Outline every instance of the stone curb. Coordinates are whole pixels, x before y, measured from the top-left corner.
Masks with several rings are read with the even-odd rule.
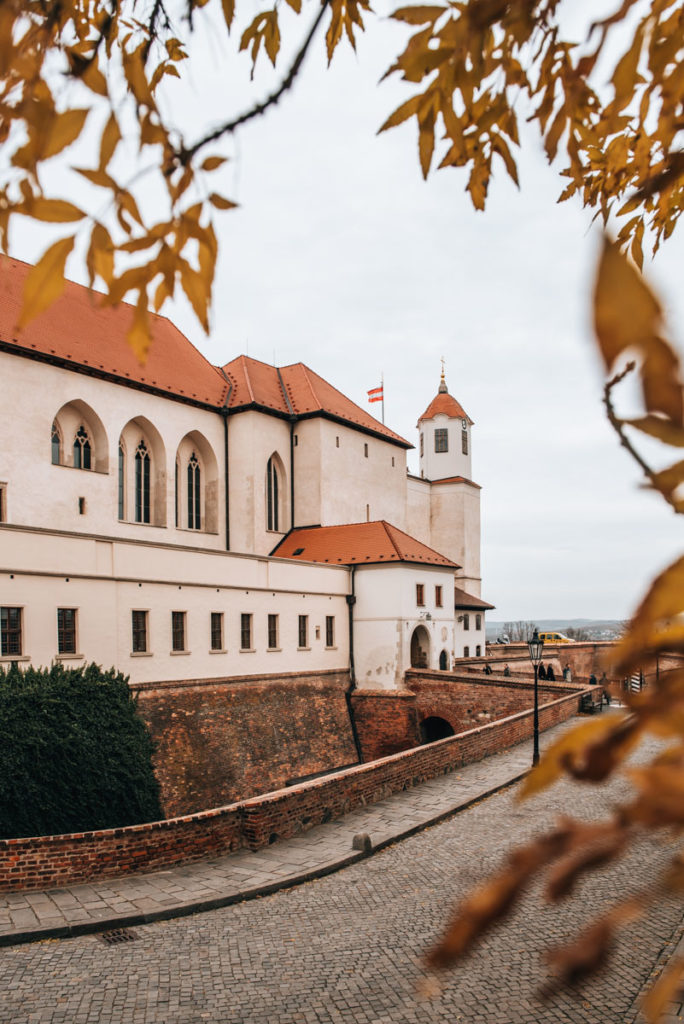
[[[0,948],[52,939],[60,939],[98,933],[117,928],[129,928],[159,921],[189,916],[196,913],[214,910],[267,895],[327,876],[361,860],[366,859],[395,843],[442,822],[468,808],[474,804],[516,784],[528,774],[526,770],[491,788],[485,790],[469,799],[383,840],[369,850],[354,852],[322,865],[278,881],[226,895],[182,903],[156,911],[117,915],[101,919],[0,934]]]

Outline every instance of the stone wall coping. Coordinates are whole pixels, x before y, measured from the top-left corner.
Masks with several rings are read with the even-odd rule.
[[[180,689],[210,687],[246,683],[275,682],[293,679],[306,681],[323,677],[344,676],[348,682],[349,668],[347,666],[336,669],[325,669],[308,672],[299,671],[250,675],[223,676],[198,679],[169,680],[129,683],[129,688],[133,691],[153,691],[157,689]]]

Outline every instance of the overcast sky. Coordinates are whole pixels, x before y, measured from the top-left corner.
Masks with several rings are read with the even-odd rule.
[[[406,35],[400,27],[382,20],[359,44],[356,56],[344,45],[326,71],[322,37],[289,97],[221,148],[230,159],[218,189],[240,203],[240,210],[222,215],[216,225],[221,245],[211,337],[207,340],[186,305],[179,303],[164,310],[213,363],[221,364],[241,353],[281,365],[301,360],[373,414],[365,395],[384,375],[386,424],[416,444],[416,422],[438,389],[441,356],[445,357],[448,388],[475,422],[472,446],[474,479],[482,485],[482,595],[495,606],[494,619],[569,617],[624,618],[632,612],[651,576],[681,553],[681,524],[658,497],[641,490],[639,473],[606,424],[601,405],[603,376],[591,334],[590,294],[600,238],[578,203],[555,204],[563,183],[544,161],[538,140],[530,132],[520,159],[521,191],[512,186],[498,165],[485,213],[475,213],[465,192],[466,173],[442,170],[423,183],[417,161],[417,136],[413,122],[376,137],[377,127],[408,94],[400,82],[377,83]],[[199,112],[209,125],[250,106],[276,79],[260,73],[249,88],[249,58],[232,57],[219,32],[201,29],[196,40],[202,67],[193,66],[185,93],[176,87],[169,101],[192,139]],[[681,284],[684,237],[681,226],[647,270],[668,310],[670,335],[680,342],[684,333],[684,296]],[[46,241],[29,230],[13,236],[12,254],[32,260]],[[300,39],[304,20],[287,22]],[[409,467],[417,470],[417,452],[410,452]]]

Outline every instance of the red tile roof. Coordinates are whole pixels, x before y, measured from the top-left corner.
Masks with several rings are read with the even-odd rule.
[[[216,407],[223,404],[227,391],[225,379],[166,317],[150,313],[153,341],[146,364],[141,366],[126,339],[134,307],[124,302],[113,308],[100,306],[98,293],[78,284],[67,282],[62,296],[18,333],[15,326],[21,310],[25,280],[32,267],[24,262],[0,256],[0,341],[11,349],[39,354],[49,360],[81,367],[129,382],[133,382],[189,400]]]
[[[469,594],[455,586],[455,608],[464,609],[492,609],[496,607],[487,603],[481,599]]]
[[[372,417],[303,363],[297,363],[278,368],[243,355],[226,364],[223,369],[233,387],[230,395],[229,408],[234,409],[254,405],[269,409],[284,415],[293,414],[299,418],[320,415],[328,416],[357,427],[366,432],[380,436],[404,448],[413,447],[409,442]]]
[[[279,543],[272,553],[276,556],[330,564],[370,564],[398,562],[426,564],[455,569],[460,567],[442,555],[385,521],[370,522],[324,527],[306,527],[293,530]]]
[[[430,481],[433,484],[464,483],[469,485],[478,489],[482,489],[480,485],[469,479],[461,476],[452,476],[454,477],[442,478]]]
[[[439,392],[419,419],[418,424],[424,420],[432,419],[439,414],[444,414],[452,418],[456,418],[467,419],[469,423],[473,423],[456,399],[447,392]]]

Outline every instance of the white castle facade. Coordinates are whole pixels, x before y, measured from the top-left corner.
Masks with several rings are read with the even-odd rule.
[[[153,317],[154,342],[148,362],[141,368],[125,340],[131,308],[103,309],[89,290],[68,282],[64,296],[20,333],[15,330],[28,265],[2,258],[0,272],[0,664],[73,665],[90,660],[120,669],[135,682],[227,678],[350,669],[357,687],[384,690],[400,687],[408,666],[450,669],[454,659],[485,654],[485,603],[480,596],[480,490],[471,477],[472,422],[442,383],[420,420],[420,477],[407,475],[406,454],[412,445],[370,416],[303,364],[277,368],[243,356],[214,368],[166,318]]]

